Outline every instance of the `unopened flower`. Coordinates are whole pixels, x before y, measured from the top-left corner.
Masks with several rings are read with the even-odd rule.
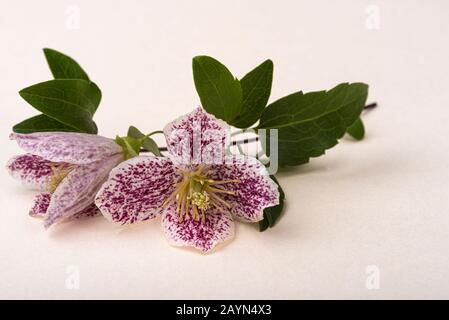
[[[111,139],[91,134],[64,132],[41,132],[28,134],[11,134],[10,138],[17,141],[18,145],[28,153],[13,158],[7,163],[7,168],[11,175],[20,180],[26,185],[44,192],[36,196],[34,205],[30,212],[31,216],[40,216],[44,218],[44,226],[47,228],[53,224],[69,219],[97,214],[98,210],[93,203],[96,193],[106,179],[111,169],[124,160],[122,148]]]
[[[191,246],[206,252],[210,251],[219,243],[234,238],[234,226],[233,217],[245,222],[255,222],[263,219],[263,209],[278,204],[279,193],[277,186],[268,175],[266,169],[257,159],[238,155],[226,155],[226,150],[229,143],[229,129],[225,123],[206,113],[201,107],[191,113],[167,125],[164,129],[169,157],[139,156],[124,162],[112,170],[108,181],[103,185],[96,198],[95,203],[105,217],[113,222],[123,225],[137,223],[162,215],[162,224],[169,242],[176,246]]]

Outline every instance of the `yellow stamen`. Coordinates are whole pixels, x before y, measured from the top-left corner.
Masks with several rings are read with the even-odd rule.
[[[64,163],[60,163],[56,164],[52,164],[50,167],[53,173],[49,182],[46,188],[48,192],[53,193],[62,181],[74,168],[74,167],[75,166]]]
[[[192,173],[195,175],[201,174],[202,171],[205,165],[204,164],[200,164],[197,168],[198,169],[194,172]]]
[[[186,207],[184,215],[185,215],[185,220],[188,220],[189,218],[189,213],[188,215],[190,205],[191,199],[190,197],[186,197]]]
[[[181,205],[180,206],[179,217],[179,221],[182,222],[183,220],[184,213],[184,209],[186,204],[186,199],[187,195],[185,194],[184,193],[180,201]]]
[[[238,180],[208,180],[209,185],[217,185],[231,183],[239,183],[242,181]]]
[[[162,204],[162,208],[166,207],[166,204],[167,206],[169,202],[175,198],[179,198],[179,195],[180,191],[184,186],[184,182],[180,182],[175,185],[176,187],[174,191],[172,193]]]
[[[206,176],[212,172],[206,168],[204,164],[200,164],[193,170],[178,169],[177,172],[183,176],[183,180],[175,184],[174,192],[163,202],[162,207],[166,206],[174,200],[176,204],[175,211],[179,216],[179,222],[181,223],[186,220],[191,219],[205,223],[207,211],[211,205],[221,210],[224,206],[229,209],[232,206],[222,198],[221,194],[235,195],[234,191],[223,188],[214,187],[214,185],[223,185],[233,183],[240,183],[240,180],[235,179],[229,180],[213,180]]]
[[[215,200],[224,205],[228,208],[231,208],[231,205],[227,202],[213,193],[210,194],[210,195],[213,200]]]
[[[201,223],[204,224],[205,222],[205,214],[203,210],[201,213]]]
[[[212,187],[208,187],[207,190],[210,191],[217,193],[223,193],[233,195],[235,195],[235,191],[221,189]]]
[[[192,205],[192,209],[193,217],[191,217],[195,220],[197,220],[197,218],[199,215],[198,210],[196,205]]]

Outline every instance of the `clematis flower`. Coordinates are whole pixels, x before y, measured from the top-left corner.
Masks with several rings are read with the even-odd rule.
[[[7,168],[11,175],[20,180],[27,186],[44,192],[36,196],[34,205],[30,211],[30,215],[44,218],[44,226],[47,228],[56,223],[66,220],[95,215],[100,213],[93,202],[97,192],[107,177],[112,168],[124,160],[122,148],[111,139],[91,134],[63,132],[40,132],[28,134],[11,134],[10,138],[17,141],[18,145],[28,153],[13,158],[7,163]]]
[[[164,129],[169,157],[139,156],[126,161],[112,170],[108,180],[102,187],[95,200],[96,205],[108,220],[121,225],[134,224],[161,216],[163,227],[169,243],[175,246],[190,246],[207,253],[221,242],[232,239],[234,235],[234,225],[233,218],[246,222],[255,222],[263,219],[263,209],[278,204],[279,193],[277,186],[268,175],[266,169],[257,159],[239,155],[226,155],[226,148],[229,143],[229,129],[225,123],[206,113],[201,107],[167,125]]]

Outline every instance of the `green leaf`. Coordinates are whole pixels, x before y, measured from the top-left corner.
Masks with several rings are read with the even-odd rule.
[[[307,163],[311,157],[317,157],[324,154],[326,150],[336,145],[338,141],[345,133],[348,127],[354,123],[360,115],[366,102],[368,91],[368,85],[361,83],[343,83],[328,91],[323,91],[307,93],[298,92],[277,100],[264,109],[260,121],[259,128],[270,129],[278,129],[278,163],[281,167],[297,165]],[[268,156],[270,152],[269,134],[267,134],[266,152]]]
[[[140,137],[145,136],[141,131],[134,126],[130,126],[128,130],[127,135],[128,136],[136,138],[142,138]]]
[[[354,139],[358,140],[362,140],[363,139],[365,134],[365,130],[364,125],[360,117],[349,127],[348,126],[347,133],[350,134]]]
[[[135,157],[139,155],[141,144],[141,140],[130,137],[123,137],[117,136],[115,140],[117,144],[121,146],[126,160]]]
[[[17,124],[13,127],[13,131],[17,133],[23,133],[44,132],[57,131],[72,132],[76,132],[76,129],[66,125],[43,114],[38,115],[25,120]]]
[[[142,146],[145,150],[150,152],[157,156],[161,156],[161,153],[158,146],[154,140],[147,135],[144,134],[134,126],[130,126],[128,130],[128,136],[137,139],[141,140]]]
[[[154,140],[149,137],[147,137],[143,140],[142,145],[142,147],[146,150],[152,153],[156,156],[160,156],[162,155],[160,151],[158,146]]]
[[[52,49],[44,48],[43,50],[47,61],[51,71],[55,79],[83,79],[89,81],[89,77],[86,73],[76,61],[70,57],[62,53]]]
[[[279,195],[279,204],[275,206],[269,207],[264,209],[264,213],[263,214],[264,218],[259,223],[259,231],[264,231],[268,228],[271,227],[270,228],[274,226],[281,216],[284,207],[285,195],[285,194],[278,181],[275,177],[274,175],[270,175],[271,179],[278,185]]]
[[[19,93],[21,97],[42,113],[56,120],[81,132],[90,133],[97,133],[97,128],[92,118],[101,100],[101,92],[95,83],[79,79],[57,79],[36,84],[21,90]]]
[[[239,113],[241,109],[242,95],[242,89],[239,82],[223,64],[211,57],[205,56],[198,56],[193,58],[192,64],[194,81],[196,89],[199,95],[203,108],[208,112],[225,121],[232,121]]]
[[[241,111],[233,121],[229,124],[239,128],[248,128],[256,122],[258,121],[268,101],[271,91],[273,72],[273,63],[271,60],[267,60],[244,76],[240,81],[242,89],[242,104]]]

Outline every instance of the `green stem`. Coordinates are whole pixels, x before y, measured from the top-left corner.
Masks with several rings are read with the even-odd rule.
[[[165,133],[161,130],[156,130],[158,131],[154,131],[146,135],[145,136],[145,137],[149,137],[155,134],[163,134]]]

